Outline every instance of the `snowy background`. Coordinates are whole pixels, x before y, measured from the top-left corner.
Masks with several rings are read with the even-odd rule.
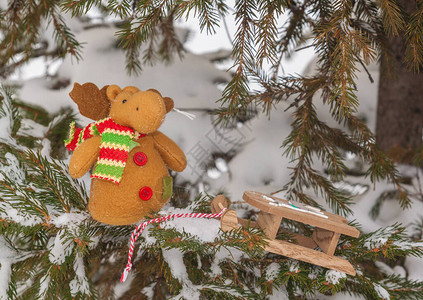
[[[179,144],[186,154],[188,161],[188,168],[178,175],[176,184],[181,184],[185,181],[196,183],[192,194],[225,192],[232,201],[241,201],[244,190],[253,190],[267,193],[280,190],[289,179],[289,160],[283,156],[282,141],[290,133],[291,111],[284,112],[287,105],[281,102],[272,113],[270,119],[260,112],[250,121],[236,123],[232,129],[224,130],[213,127],[209,111],[219,106],[216,100],[220,98],[224,84],[230,80],[232,74],[227,70],[231,63],[230,59],[221,60],[232,49],[228,34],[233,36],[235,29],[234,20],[230,14],[226,19],[228,32],[222,27],[213,36],[201,35],[195,19],[179,24],[182,34],[190,30],[188,41],[184,44],[188,52],[182,60],[177,59],[169,66],[159,62],[152,66],[145,66],[141,75],[137,77],[131,77],[126,74],[124,52],[114,47],[116,28],[106,25],[106,20],[100,18],[92,20],[99,26],[84,30],[84,24],[75,19],[68,18],[67,23],[76,34],[76,39],[84,44],[82,56],[84,60],[77,62],[69,58],[49,60],[42,58],[35,59],[20,69],[6,82],[20,86],[18,96],[25,102],[41,106],[51,113],[56,113],[62,108],[66,107],[77,112],[76,106],[68,95],[74,82],[93,82],[100,87],[111,84],[123,86],[133,85],[143,89],[153,88],[174,99],[176,107],[194,113],[197,117],[191,120],[175,112],[170,112],[160,130]],[[354,214],[347,219],[359,221],[363,232],[370,232],[397,222],[409,225],[420,220],[423,204],[416,199],[410,209],[402,211],[395,200],[384,201],[379,216],[374,220],[368,213],[382,192],[393,188],[389,183],[379,183],[374,186],[362,177],[347,176],[339,186],[355,195]],[[375,130],[378,66],[372,65],[369,70],[376,82],[371,84],[365,71],[358,74],[358,97],[360,101],[359,116],[367,120],[369,128]],[[281,72],[288,74],[312,74],[314,66],[313,48],[298,51],[291,59],[284,59]],[[406,259],[405,268],[384,266],[387,273],[397,273],[410,279],[423,280],[423,259],[411,257]],[[411,192],[419,192],[422,183],[415,168],[400,166],[400,171],[412,179],[412,185],[408,186]],[[321,117],[333,126],[338,126],[330,117],[327,109],[319,101],[315,101]],[[363,166],[354,157],[346,153],[347,162],[350,167],[359,169]],[[53,45],[51,28],[47,27],[42,36]],[[184,278],[183,265],[173,264],[174,271]],[[121,286],[115,291],[117,295],[124,292],[130,281]],[[346,295],[338,295],[330,299],[346,299]],[[242,211],[246,206],[238,203],[237,208]],[[90,121],[81,117],[82,126]],[[218,222],[211,222],[216,228],[216,233]],[[279,299],[280,295],[275,294],[273,299]],[[57,90],[57,85],[66,87]],[[0,276],[9,276],[1,271]],[[315,168],[323,170],[318,164]],[[169,253],[172,258],[177,254]],[[202,225],[185,228],[196,228]],[[92,16],[97,16],[93,10]]]

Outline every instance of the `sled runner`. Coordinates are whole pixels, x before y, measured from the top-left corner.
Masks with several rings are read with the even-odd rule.
[[[238,228],[239,225],[247,227],[252,226],[261,228],[267,236],[267,240],[268,244],[265,248],[266,251],[274,253],[317,265],[327,268],[340,271],[354,276],[356,273],[352,265],[346,260],[336,256],[334,254],[340,235],[342,234],[358,238],[360,233],[357,229],[347,224],[347,220],[341,216],[326,212],[319,209],[302,204],[292,204],[291,202],[269,195],[252,191],[246,191],[243,196],[244,201],[260,210],[256,221],[239,218],[234,210],[227,210],[221,218],[221,227],[223,231],[227,231]],[[285,241],[275,239],[283,218],[299,222],[313,226],[314,230],[311,238],[295,233],[291,233],[296,244]],[[213,214],[228,206],[226,198],[221,194],[212,201],[211,206]]]

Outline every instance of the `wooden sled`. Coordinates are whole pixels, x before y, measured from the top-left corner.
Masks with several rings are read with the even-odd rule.
[[[262,193],[250,191],[246,191],[242,197],[246,202],[260,210],[256,221],[252,221],[239,218],[234,210],[227,210],[221,219],[221,227],[223,231],[228,231],[234,229],[239,228],[239,225],[247,227],[249,226],[260,227],[264,231],[268,238],[267,240],[268,244],[265,248],[266,251],[274,253],[331,269],[336,270],[355,276],[356,273],[352,265],[346,260],[336,256],[334,254],[340,235],[342,234],[358,238],[360,233],[356,228],[348,225],[346,219],[338,215],[316,210],[304,210],[292,205],[288,201]],[[291,233],[297,244],[275,239],[277,233],[283,218],[314,226],[314,230],[311,238],[299,234]],[[211,208],[213,213],[217,213],[223,208],[228,207],[228,203],[226,199],[223,195],[219,195],[211,202]],[[316,249],[318,246],[323,252]]]

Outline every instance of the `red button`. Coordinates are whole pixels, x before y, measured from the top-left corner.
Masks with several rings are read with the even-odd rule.
[[[139,196],[141,199],[141,200],[145,201],[149,200],[152,196],[153,192],[151,188],[149,187],[142,187],[139,192]]]
[[[141,166],[145,165],[146,164],[148,159],[146,154],[142,152],[138,152],[134,154],[133,159],[136,165]]]

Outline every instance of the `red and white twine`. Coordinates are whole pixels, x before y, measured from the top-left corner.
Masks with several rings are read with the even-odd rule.
[[[154,223],[158,223],[166,221],[170,219],[177,218],[220,218],[227,209],[223,208],[220,212],[216,214],[196,213],[182,213],[169,215],[157,218],[144,222],[137,226],[137,227],[133,232],[131,236],[129,249],[128,256],[128,261],[126,266],[122,274],[120,282],[125,282],[130,271],[132,267],[132,257],[135,243],[138,238],[143,231],[149,224]]]

